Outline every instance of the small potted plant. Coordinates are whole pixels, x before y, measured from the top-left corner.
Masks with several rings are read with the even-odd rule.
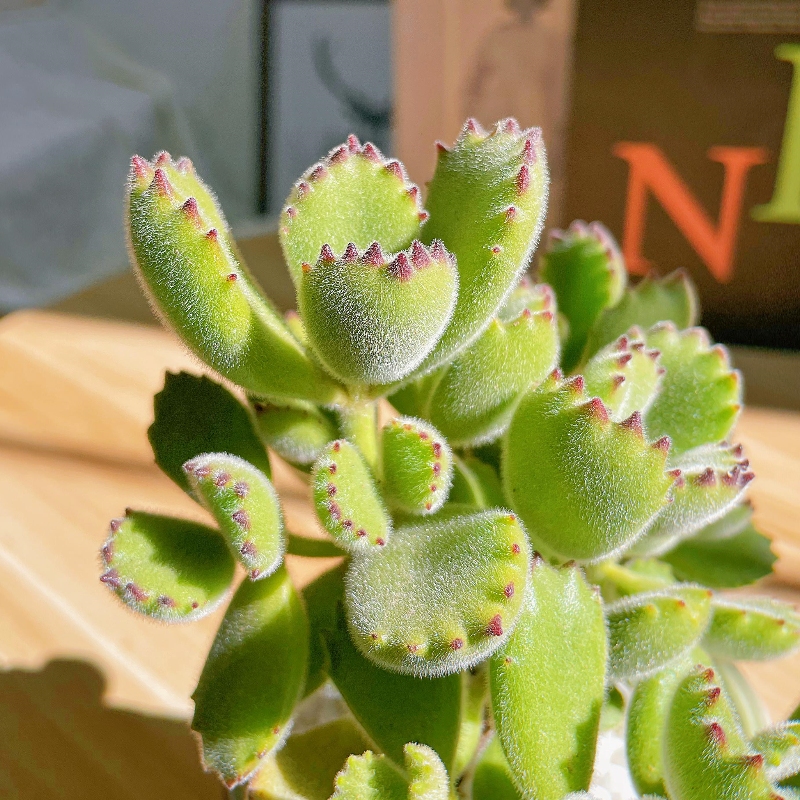
[[[280,240],[297,293],[298,312],[279,315],[248,274],[216,200],[187,160],[133,158],[128,189],[128,229],[132,260],[146,294],[163,320],[222,380],[168,373],[149,434],[157,464],[214,518],[215,527],[134,510],[114,521],[102,552],[102,581],[134,611],[168,622],[188,622],[209,612],[234,592],[193,696],[203,759],[235,796],[277,800],[431,799],[579,798],[591,785],[599,732],[625,723],[626,762],[636,792],[677,800],[792,799],[800,765],[800,722],[769,725],[734,661],[782,656],[799,645],[800,619],[791,608],[771,600],[719,594],[768,574],[774,559],[767,540],[752,527],[745,493],[754,473],[731,434],[741,407],[741,385],[724,349],[698,327],[696,293],[682,272],[630,285],[618,247],[603,225],[578,222],[551,235],[540,256],[538,283],[524,277],[546,216],[548,173],[541,133],[506,118],[488,133],[470,119],[452,149],[438,143],[438,162],[425,201],[401,165],[353,136],[299,178],[280,216]],[[306,475],[324,539],[287,532],[270,473],[270,450]],[[342,557],[339,565],[300,591],[289,581],[284,554]]]

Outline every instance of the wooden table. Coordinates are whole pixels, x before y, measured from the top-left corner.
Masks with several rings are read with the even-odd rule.
[[[0,322],[0,797],[42,800],[52,798],[204,799],[222,797],[218,783],[199,769],[196,745],[184,722],[192,711],[189,699],[222,611],[195,624],[166,626],[136,616],[122,606],[98,581],[98,548],[106,535],[108,521],[130,506],[201,518],[203,512],[154,467],[145,432],[152,415],[152,395],[162,387],[164,369],[201,369],[170,335],[156,328],[37,312],[22,312]],[[759,589],[790,600],[800,600],[800,414],[749,409],[737,430],[758,475],[752,489],[758,527],[773,537],[779,558],[775,574]],[[790,712],[800,698],[800,655],[786,660],[744,666],[776,719]],[[286,466],[275,471],[290,526],[307,529],[314,524],[304,484]],[[290,569],[300,584],[327,568],[330,562],[291,558]]]

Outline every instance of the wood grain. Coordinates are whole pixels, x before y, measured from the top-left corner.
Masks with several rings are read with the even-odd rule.
[[[148,327],[25,311],[0,320],[0,724],[0,796],[11,798],[219,798],[217,783],[201,773],[194,742],[184,722],[191,710],[190,696],[222,611],[196,624],[166,627],[132,615],[99,583],[97,553],[109,520],[130,506],[201,518],[204,513],[154,467],[145,434],[152,415],[152,395],[161,388],[165,369],[201,369],[169,333]],[[800,414],[752,409],[745,413],[738,430],[758,476],[752,491],[758,526],[773,538],[779,558],[775,575],[762,589],[796,602],[800,595]],[[800,657],[745,666],[776,719],[790,712],[800,697]],[[278,462],[274,471],[290,527],[312,533],[315,527],[306,485],[291,468]],[[292,575],[301,585],[329,566],[331,561],[289,558]]]

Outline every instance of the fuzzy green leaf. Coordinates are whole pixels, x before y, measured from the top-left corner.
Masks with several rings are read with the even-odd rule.
[[[694,659],[696,663],[708,663],[712,665],[723,688],[735,712],[745,737],[752,737],[759,731],[767,727],[771,722],[770,714],[763,701],[734,663],[723,659],[712,659],[710,655],[703,651],[703,657]]]
[[[324,640],[327,632],[335,630],[337,623],[337,610],[344,598],[344,577],[346,570],[346,564],[342,564],[326,572],[305,587],[302,592],[306,607],[309,625],[309,649],[308,672],[305,687],[305,695],[309,695],[323,684],[326,678],[328,656]]]
[[[559,353],[559,341],[553,310],[547,309],[533,311],[526,306],[516,318],[504,320],[496,316],[477,340],[444,369],[427,404],[425,414],[455,446],[473,445],[498,438],[507,427],[517,401],[523,392],[540,383],[556,366]],[[542,291],[541,298],[549,298],[551,293]]]
[[[431,215],[423,230],[424,241],[442,240],[456,257],[459,275],[459,293],[456,308],[448,329],[422,366],[421,371],[429,371],[447,362],[481,333],[516,284],[538,241],[546,210],[548,175],[545,152],[540,129],[520,130],[515,120],[501,120],[490,135],[486,134],[470,119],[451,150],[440,148],[435,172],[429,187],[427,206]]]
[[[391,521],[386,512],[370,471],[356,447],[346,440],[336,440],[325,448],[315,464],[312,477],[313,499],[318,519],[331,536],[344,548],[353,552],[359,552],[376,547],[381,548],[389,541],[391,530]]]
[[[268,446],[290,463],[304,469],[313,464],[328,443],[339,436],[339,430],[332,413],[324,410],[310,403],[297,402],[290,406],[280,406],[265,402],[255,401],[253,405],[256,413],[256,425],[259,433]]]
[[[487,723],[486,714],[486,709],[488,698],[488,671],[482,665],[479,669],[464,671],[460,676],[462,683],[462,695],[460,725],[456,754],[453,766],[449,771],[457,781],[471,763],[479,745]]]
[[[283,517],[278,496],[271,482],[261,471],[241,458],[224,453],[209,453],[196,456],[184,465],[193,492],[214,516],[233,552],[254,580],[265,577],[275,571],[282,561],[285,550],[285,538],[283,528]]]
[[[251,415],[235,396],[224,387],[205,376],[194,375],[186,372],[174,373],[167,372],[163,389],[154,396],[154,421],[148,430],[148,436],[158,466],[179,486],[186,491],[190,491],[187,475],[182,467],[185,462],[198,454],[212,452],[226,452],[249,461],[269,477],[271,473],[267,452],[255,431]]]
[[[659,351],[646,348],[644,340],[635,329],[626,336],[621,337],[597,353],[584,367],[583,374],[588,394],[602,398],[614,421],[620,422],[636,411],[644,414],[654,400],[659,388],[663,371],[659,364]]]
[[[404,748],[405,771],[409,781],[399,777],[383,756],[376,756],[368,750],[363,756],[351,756],[346,763],[345,768],[336,778],[336,790],[330,800],[448,800],[450,787],[448,775],[436,753],[427,746],[409,742]]]
[[[393,507],[410,514],[429,514],[437,512],[447,499],[453,472],[452,452],[445,438],[432,426],[421,420],[408,417],[401,417],[394,420],[382,430],[383,481],[385,493]]]
[[[755,750],[764,756],[767,773],[771,781],[780,781],[800,773],[800,720],[789,720],[761,731],[753,738],[751,744]]]
[[[606,607],[606,617],[608,622],[610,646],[609,671],[617,681],[648,677],[658,670],[674,661],[696,644],[708,626],[711,610],[711,592],[703,588],[689,585],[676,585],[659,591],[624,598]]]
[[[427,677],[463,670],[490,656],[507,639],[520,613],[531,555],[524,529],[514,515],[499,509],[396,530],[384,550],[366,552],[351,563],[346,580],[348,621],[355,644],[369,658],[387,669]]]
[[[646,277],[633,287],[628,288],[617,305],[604,311],[596,321],[588,337],[585,356],[590,357],[603,347],[629,331],[634,325],[646,330],[659,322],[670,321],[681,330],[697,324],[699,317],[699,304],[695,287],[684,270],[678,270],[661,279]]]
[[[476,766],[472,783],[472,800],[524,800],[516,786],[511,775],[510,768],[503,752],[499,737],[495,735],[482,754]]]
[[[732,588],[750,584],[770,574],[777,557],[772,551],[770,540],[759,532],[750,524],[746,524],[738,533],[726,538],[703,538],[699,535],[682,543],[661,557],[671,565],[677,578],[683,581],[694,581],[713,588]],[[720,523],[713,523],[709,528]]]
[[[458,291],[458,277],[453,258],[437,240],[429,249],[416,240],[408,250],[385,256],[377,242],[361,253],[354,245],[338,251],[339,257],[326,245],[311,264],[304,265],[298,288],[299,306],[310,343],[329,372],[347,383],[361,385],[387,384],[405,377],[422,362],[442,335],[452,315]]]
[[[631,552],[638,555],[659,555],[670,550],[708,524],[721,518],[737,504],[754,475],[748,468],[749,462],[742,458],[742,446],[726,447],[713,445],[698,447],[671,460],[669,465],[675,478],[671,494],[672,502],[660,512],[643,538],[634,545]]]
[[[294,186],[281,214],[279,236],[285,257],[294,281],[299,284],[303,263],[314,263],[323,245],[327,244],[335,253],[343,252],[350,241],[361,250],[376,241],[391,251],[403,250],[418,236],[422,220],[428,216],[420,205],[418,187],[408,181],[400,162],[385,160],[376,147],[369,142],[363,146],[351,135],[346,143],[332,150],[325,159],[309,168]]]
[[[677,686],[689,672],[696,661],[687,655],[673,664],[660,670],[650,677],[640,681],[636,684],[629,703],[626,726],[626,750],[628,767],[634,787],[641,794],[649,793],[666,798],[666,789],[664,785],[662,750],[666,721]]]
[[[598,222],[588,224],[579,220],[572,223],[567,231],[553,230],[540,260],[541,278],[552,286],[557,296],[559,308],[569,321],[569,336],[564,344],[562,363],[565,370],[571,370],[578,362],[584,350],[589,332],[602,311],[618,304],[627,283],[627,273],[618,245],[608,230]]]
[[[714,672],[698,666],[678,686],[667,721],[664,750],[664,774],[667,791],[671,800],[709,800],[713,798],[740,798],[750,800],[776,800],[782,796],[766,777],[763,757],[745,744],[734,715],[720,686],[714,684]]]
[[[539,800],[560,800],[565,793],[588,788],[592,772],[601,711],[604,696],[607,649],[606,631],[600,599],[587,584],[578,568],[552,569],[539,559],[535,563],[521,618],[508,642],[491,660],[491,691],[495,724],[513,775],[524,797]]]
[[[403,746],[410,740],[425,744],[437,751],[448,769],[452,769],[458,745],[464,675],[454,675],[428,680],[389,672],[376,666],[362,655],[352,643],[343,614],[339,614],[334,625],[324,633],[329,659],[330,676],[353,714],[375,745],[399,766],[403,765]]]
[[[232,786],[246,780],[258,766],[260,760],[284,740],[290,717],[303,689],[308,655],[308,625],[304,609],[284,566],[262,581],[242,581],[220,626],[193,696],[196,707],[191,727],[201,735],[205,765],[219,773],[225,783]]]
[[[585,561],[596,561],[626,549],[643,533],[666,502],[673,478],[664,473],[669,440],[649,444],[644,437],[638,412],[623,423],[612,422],[601,399],[587,397],[581,376],[565,383],[555,374],[546,380],[540,389],[527,395],[518,406],[504,441],[503,478],[506,493],[530,531],[534,545],[550,555]]]
[[[711,346],[707,332],[701,328],[694,328],[681,332],[671,323],[664,323],[651,328],[646,335],[648,346],[661,352],[660,365],[666,369],[660,392],[645,416],[645,424],[649,435],[653,437],[669,435],[672,440],[674,456],[705,444],[716,444],[727,438],[735,423],[741,407],[741,380],[739,372],[731,370],[727,350],[721,345]]]
[[[800,616],[792,606],[765,597],[725,598],[717,596],[714,600],[711,623],[705,637],[704,645],[713,655],[733,660],[764,660],[785,656],[800,646]]]
[[[234,561],[222,536],[216,531],[203,525],[185,520],[129,510],[124,518],[111,520],[109,537],[101,549],[101,557],[104,569],[100,580],[133,610],[164,621],[185,621],[199,618],[211,612],[223,599],[232,582],[234,574]]]
[[[358,725],[350,718],[345,717],[319,726],[303,733],[290,736],[283,748],[267,757],[248,786],[250,800],[328,800],[336,777],[346,759],[353,753],[363,752],[369,745]]]
[[[328,404],[341,398],[341,389],[315,365],[279,315],[258,289],[242,261],[217,202],[184,159],[173,165],[167,154],[160,155],[153,164],[134,157],[128,187],[128,236],[131,254],[141,283],[164,322],[174,329],[193,352],[224,377],[255,394],[311,400]]]

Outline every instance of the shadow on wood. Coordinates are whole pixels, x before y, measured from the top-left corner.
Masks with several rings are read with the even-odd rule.
[[[220,782],[202,771],[196,742],[185,721],[149,716],[103,705],[105,678],[93,664],[74,660],[52,660],[40,671],[13,670],[0,672],[0,796],[12,800],[39,800],[46,798],[76,800],[97,800],[109,798],[161,798],[203,800],[218,800],[226,796]]]

